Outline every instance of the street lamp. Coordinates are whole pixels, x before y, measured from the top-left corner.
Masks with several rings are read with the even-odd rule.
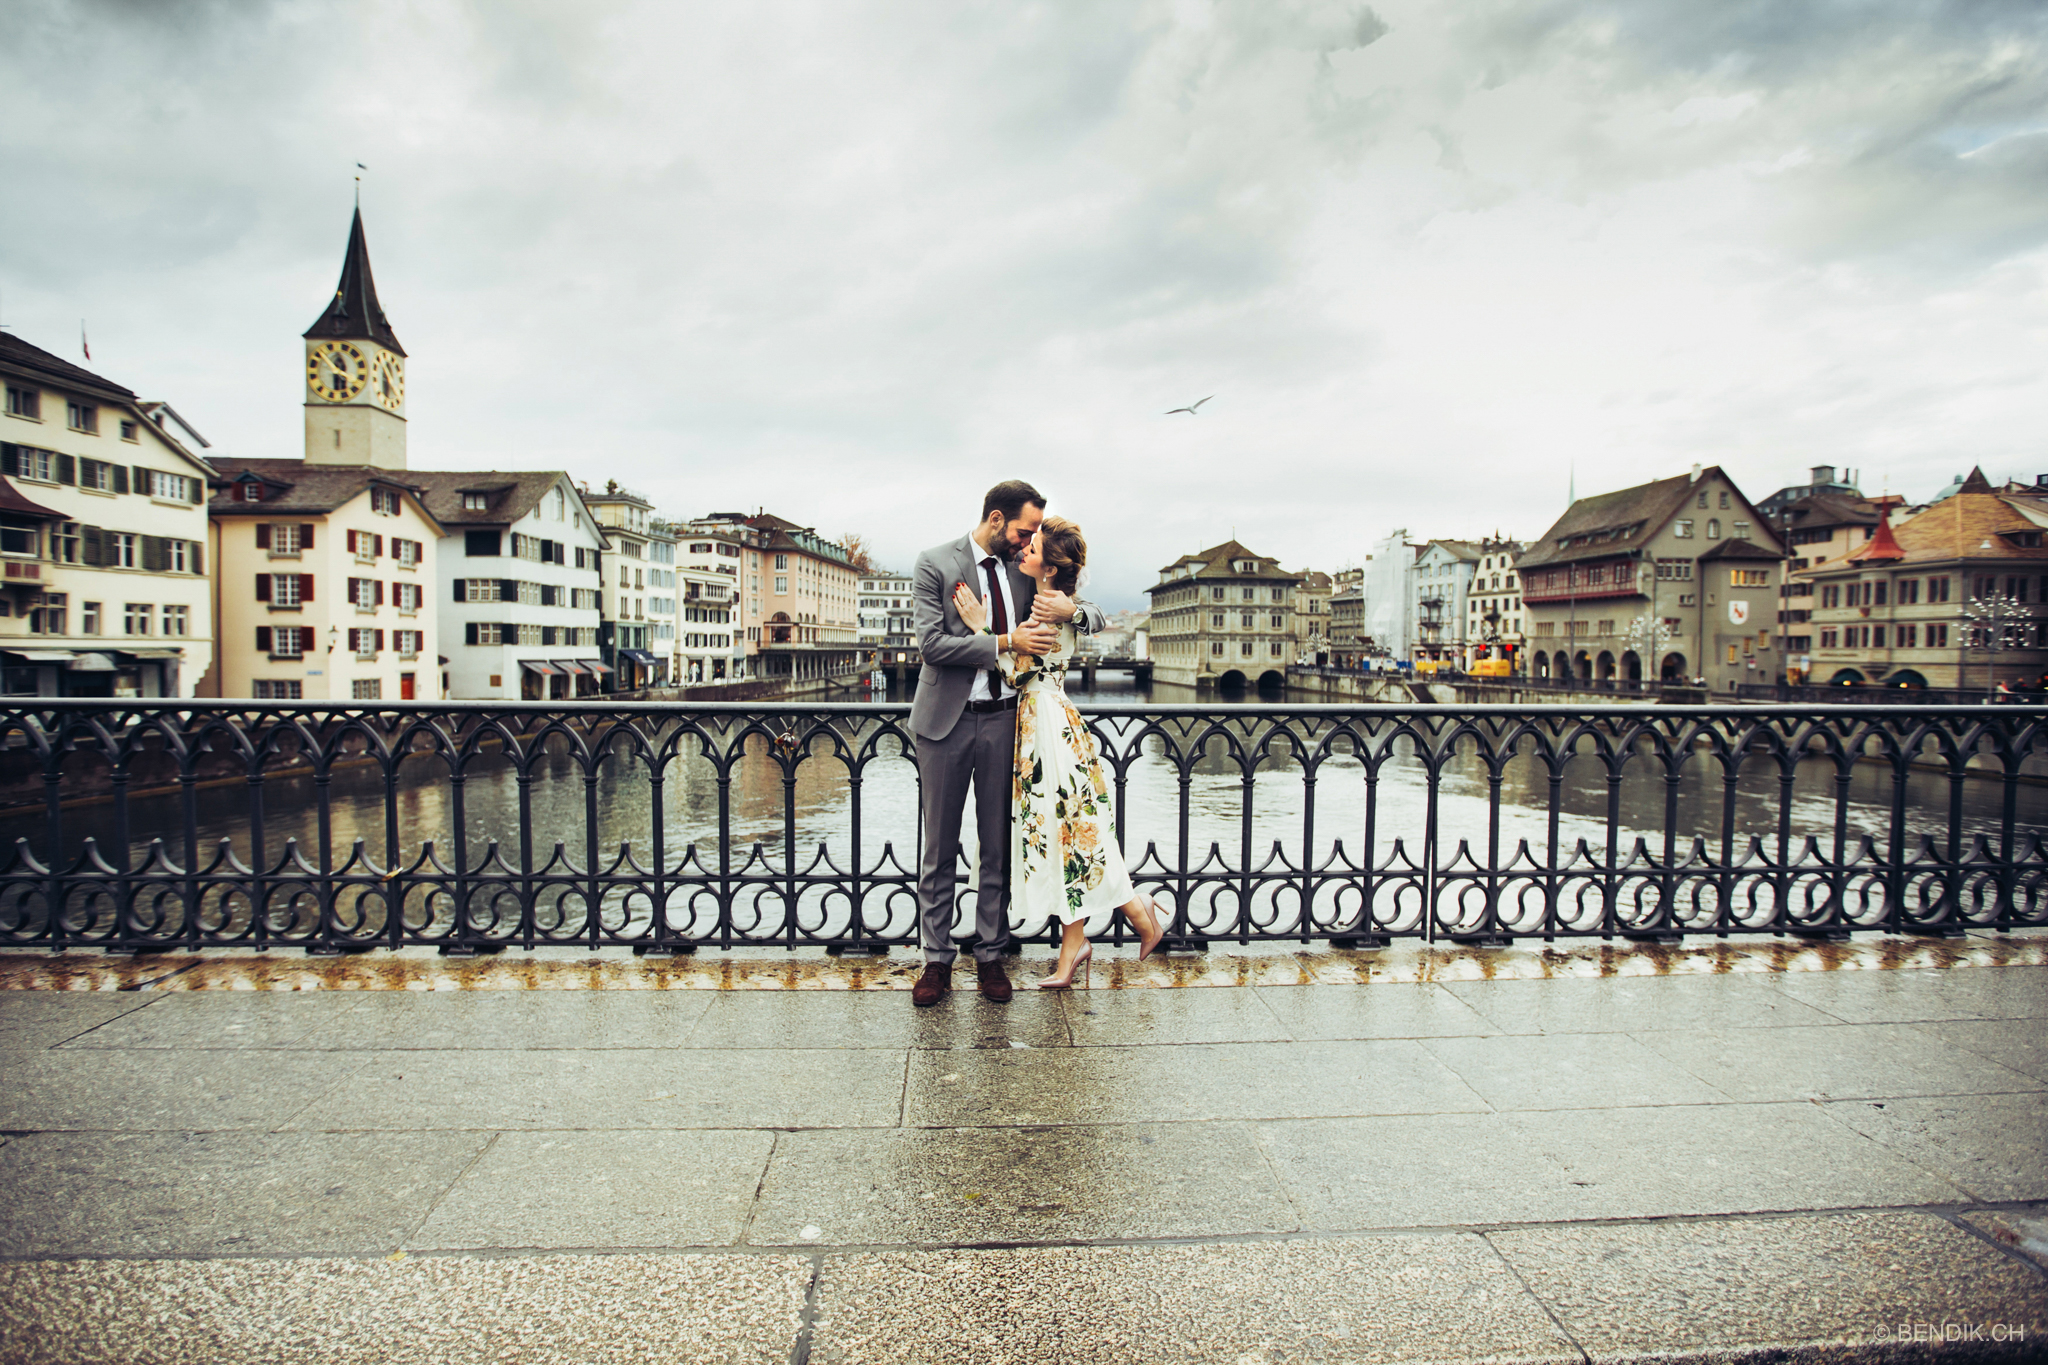
[[[1959,658],[1959,687],[1966,686],[1967,654],[1972,647],[1983,649],[1987,655],[1987,692],[1995,687],[1996,656],[2006,647],[2004,636],[2008,629],[2022,626],[2031,619],[2028,612],[2003,590],[1995,590],[1980,597],[1965,598],[1958,616],[1962,625]]]

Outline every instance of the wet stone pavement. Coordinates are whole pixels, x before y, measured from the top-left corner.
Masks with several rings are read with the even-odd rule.
[[[914,963],[741,953],[652,962],[563,951],[455,962],[407,952],[351,959],[0,955],[0,1361],[1125,1362],[2048,1359],[2048,937],[1975,935],[1963,940],[1247,953],[1099,964],[1090,990],[986,1003],[966,989],[922,1012],[904,994]],[[1049,965],[1037,950],[1010,968],[1020,982]]]

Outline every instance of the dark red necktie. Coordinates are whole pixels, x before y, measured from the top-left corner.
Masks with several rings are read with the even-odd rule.
[[[992,626],[996,636],[1000,637],[1010,631],[1004,598],[997,580],[997,558],[990,556],[982,561],[988,584]],[[1001,668],[990,669],[988,674],[991,696],[991,700],[1000,700],[1004,681]]]

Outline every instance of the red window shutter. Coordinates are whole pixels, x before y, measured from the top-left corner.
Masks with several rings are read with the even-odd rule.
[[[298,575],[300,587],[300,594],[302,602],[310,602],[314,600],[314,576],[310,574]]]
[[[313,524],[302,524],[300,528],[301,536],[301,550],[311,550],[315,545],[314,535],[315,528]]]
[[[374,554],[380,557],[384,554],[384,537],[378,532],[374,537]]]
[[[256,535],[256,546],[260,549],[269,549],[271,544],[271,526],[267,523],[258,523],[255,529]]]
[[[256,600],[260,602],[267,602],[271,600],[271,574],[257,574],[255,578],[255,586]]]
[[[385,648],[385,632],[381,627],[375,630],[376,643],[375,645],[377,652],[383,652]]]
[[[375,601],[377,605],[381,607],[385,604],[385,586],[383,581],[379,580],[375,582]]]
[[[272,628],[267,626],[260,626],[255,629],[256,645],[257,651],[268,654],[272,648]]]

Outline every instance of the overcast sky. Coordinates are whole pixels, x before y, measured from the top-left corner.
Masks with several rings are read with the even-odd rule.
[[[0,321],[73,361],[84,317],[99,373],[178,407],[228,455],[300,454],[303,333],[334,289],[357,163],[381,299],[407,351],[414,468],[564,468],[596,485],[617,476],[675,516],[762,506],[831,534],[864,531],[893,565],[967,528],[993,480],[1028,477],[1091,536],[1098,600],[1138,606],[1159,565],[1232,536],[1295,567],[1354,563],[1391,527],[1424,536],[1537,535],[1561,512],[1571,473],[1584,493],[1721,463],[1754,498],[1825,462],[1861,469],[1863,488],[1923,498],[1975,462],[1994,477],[2048,474],[2048,5],[1758,0],[1414,2],[649,4],[127,3],[10,0],[0,72]],[[1197,418],[1161,414],[1214,393]]]

